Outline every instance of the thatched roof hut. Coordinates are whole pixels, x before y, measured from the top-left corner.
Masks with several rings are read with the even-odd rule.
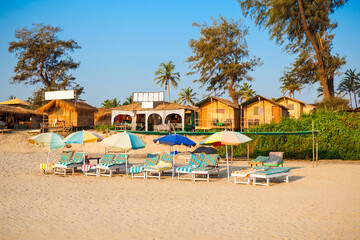
[[[40,126],[39,124],[41,120],[41,114],[39,114],[35,111],[28,109],[6,105],[4,105],[0,104],[0,120],[3,124],[5,123],[8,127],[12,128],[16,128],[21,125],[21,126],[25,126],[28,128],[39,128]]]
[[[48,103],[42,107],[37,110],[37,113],[48,113],[48,121],[49,125],[55,125],[62,122],[65,126],[76,127],[92,127],[94,124],[94,113],[98,110],[90,105],[84,102],[74,102],[62,100],[53,100]]]
[[[30,104],[20,99],[16,98],[13,99],[1,102],[0,103],[2,105],[20,106],[24,106],[29,107],[30,105]]]
[[[100,126],[98,125],[105,124],[110,125],[111,123],[111,119],[112,111],[111,109],[103,108],[98,108],[98,110],[95,114],[94,119],[95,117],[95,126]]]

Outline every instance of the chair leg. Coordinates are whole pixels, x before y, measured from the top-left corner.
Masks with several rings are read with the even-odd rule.
[[[269,186],[270,179],[268,177],[267,180],[267,186]]]
[[[288,183],[289,183],[289,176],[286,176],[286,178],[285,182]]]

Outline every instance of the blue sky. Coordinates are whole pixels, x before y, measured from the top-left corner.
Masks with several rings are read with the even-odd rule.
[[[163,0],[105,1],[50,1],[40,0],[36,1],[0,0],[0,101],[7,100],[11,94],[25,101],[36,87],[17,84],[9,85],[9,80],[13,74],[13,69],[17,61],[15,55],[8,52],[9,42],[15,40],[14,35],[16,28],[31,27],[31,23],[41,23],[59,26],[63,29],[59,36],[62,40],[74,39],[82,48],[75,51],[72,55],[75,60],[81,62],[80,67],[72,73],[81,85],[85,87],[85,92],[82,96],[89,104],[100,107],[102,100],[116,98],[122,101],[134,91],[161,91],[160,87],[153,84],[154,74],[160,63],[171,60],[176,64],[176,71],[180,72],[182,80],[177,90],[171,89],[171,99],[175,98],[181,88],[190,86],[195,89],[200,100],[206,94],[205,90],[192,82],[196,76],[184,76],[188,69],[186,58],[192,54],[188,46],[189,39],[199,37],[198,29],[192,26],[193,22],[210,22],[210,17],[217,17],[221,15],[227,18],[238,19],[242,17],[240,8],[236,0],[203,0],[193,1],[187,0],[169,1]],[[266,97],[281,97],[279,79],[285,66],[289,66],[295,57],[283,52],[281,48],[271,41],[267,32],[260,30],[248,19],[244,19],[244,23],[249,27],[249,34],[247,40],[250,53],[261,58],[264,64],[256,68],[252,75],[255,80],[251,84],[256,92]],[[352,0],[332,16],[338,23],[338,27],[335,31],[334,52],[346,57],[347,63],[342,70],[357,68],[360,72],[360,32],[358,28],[360,21],[360,1]],[[311,103],[316,99],[316,85],[302,90],[301,94],[296,93],[296,98]],[[342,75],[336,78],[336,85]],[[229,98],[226,94],[223,98]]]

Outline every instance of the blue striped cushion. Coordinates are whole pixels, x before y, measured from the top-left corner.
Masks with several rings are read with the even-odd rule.
[[[288,167],[277,167],[275,168],[271,168],[265,171],[257,172],[253,174],[258,175],[259,174],[264,175],[270,175],[277,174],[289,171],[291,169]]]
[[[188,165],[184,167],[180,167],[176,169],[176,172],[183,173],[191,173],[193,170],[194,169],[200,166],[196,165],[191,165],[193,166]]]
[[[144,168],[144,165],[140,166],[134,167],[130,167],[128,172],[131,173],[139,173],[143,172]]]
[[[195,168],[191,171],[207,171],[215,168],[211,167],[201,166],[197,168]]]

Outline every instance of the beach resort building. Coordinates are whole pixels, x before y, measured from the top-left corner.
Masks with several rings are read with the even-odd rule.
[[[155,131],[185,130],[192,130],[195,109],[189,106],[185,106],[177,103],[172,103],[165,101],[157,101],[153,102],[137,102],[132,104],[120,106],[112,109],[111,123],[123,130],[128,129],[136,130]]]
[[[76,102],[65,100],[53,100],[48,103],[42,107],[37,110],[38,114],[46,113],[48,116],[48,120],[47,125],[53,127],[57,127],[55,126],[70,128],[77,127],[75,128],[84,127],[94,127],[94,113],[98,110],[87,103],[78,101]]]
[[[281,104],[270,99],[264,97],[260,95],[256,95],[255,97],[251,98],[240,105],[241,110],[242,128],[247,129],[253,125],[257,125],[274,122],[277,123],[283,118],[289,117],[289,111],[288,107],[284,106]]]
[[[284,96],[283,96],[279,98],[274,101],[288,108],[289,114],[291,118],[299,118],[301,114],[306,113],[310,113],[315,107],[314,105],[308,104],[296,99]]]
[[[207,130],[217,128],[225,128],[233,130],[240,130],[240,109],[238,105],[229,100],[217,97],[211,96],[197,103],[196,105],[198,108],[198,115],[196,121],[196,129]]]

